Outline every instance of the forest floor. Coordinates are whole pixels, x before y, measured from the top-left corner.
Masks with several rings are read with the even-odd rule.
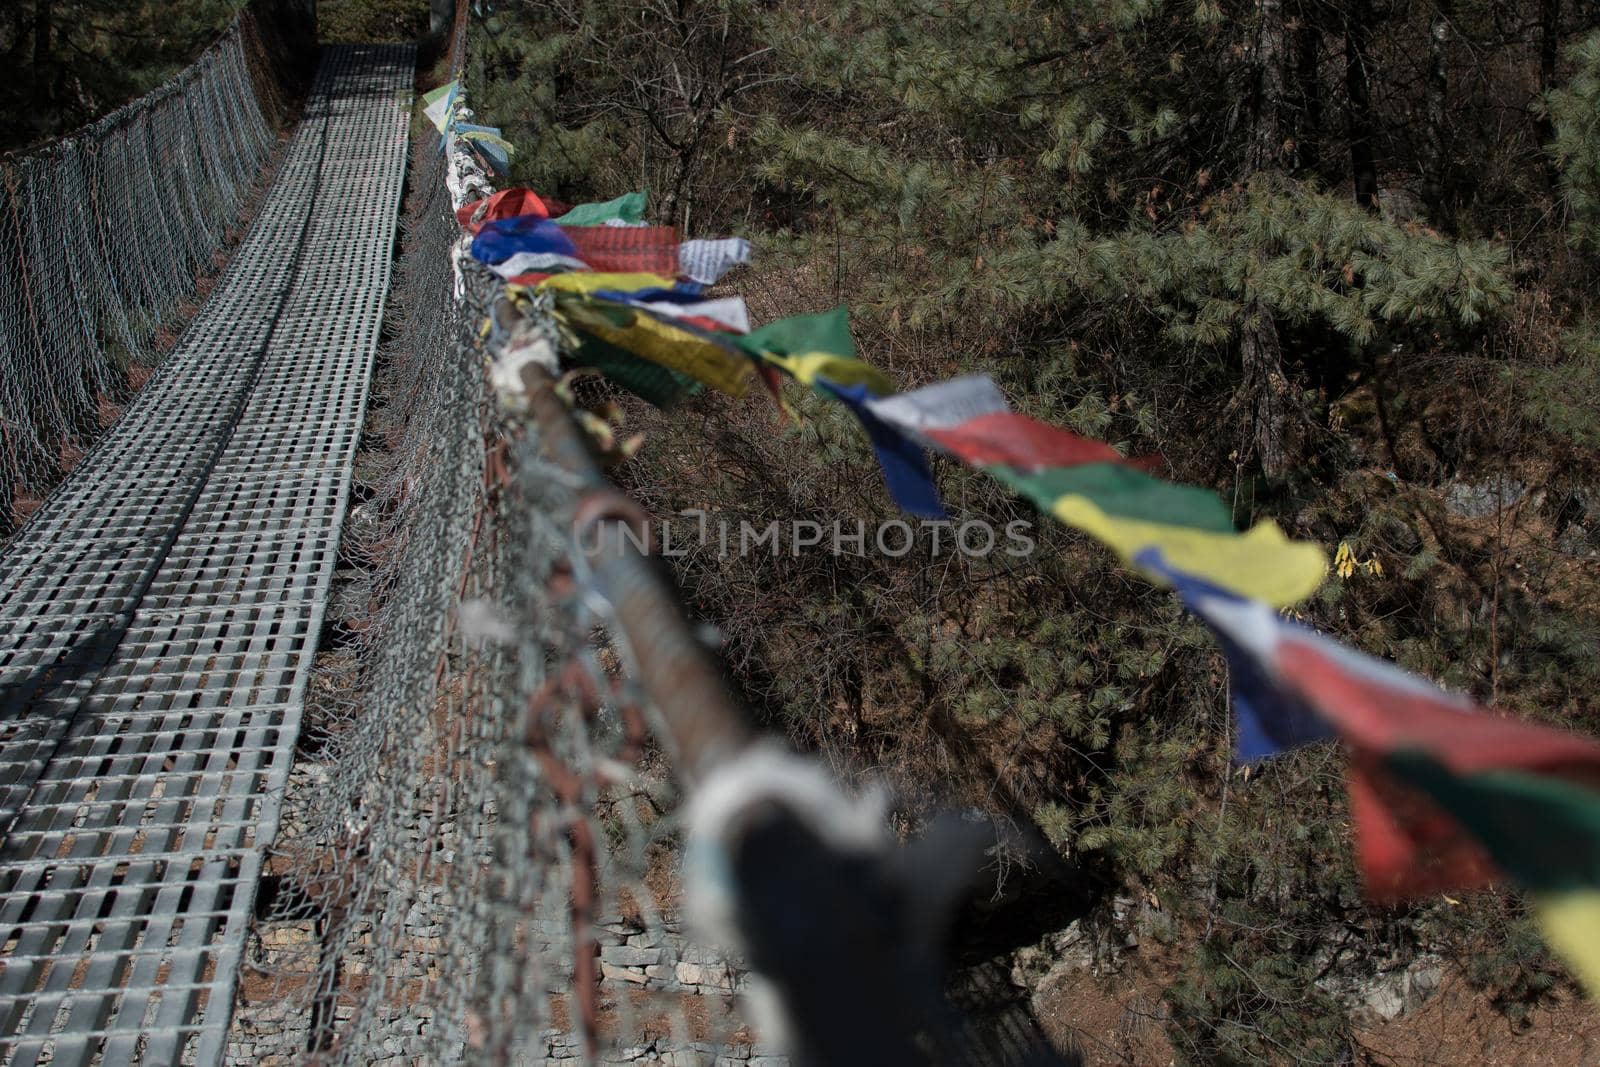
[[[1459,975],[1447,973],[1438,993],[1414,1009],[1390,1021],[1375,1020],[1359,1025],[1354,1034],[1356,1064],[1389,1067],[1586,1067],[1600,1062],[1600,1014],[1594,1006],[1572,995],[1559,995],[1532,1009],[1521,1026],[1512,1023]],[[1087,971],[1070,972],[1040,987],[1032,1001],[1038,1020],[1058,1047],[1077,1047],[1087,1067],[1155,1067],[1179,1062],[1169,1038],[1161,994],[1172,976],[1159,961],[1140,961],[1114,975],[1097,977]]]

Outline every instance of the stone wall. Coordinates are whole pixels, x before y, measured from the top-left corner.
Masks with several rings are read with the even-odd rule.
[[[305,1055],[312,1028],[307,998],[266,976],[276,973],[303,973],[316,952],[314,926],[309,921],[261,924],[236,1008],[225,1060],[228,1065],[273,1067],[298,1063]],[[646,931],[619,915],[609,915],[597,922],[602,987],[619,996],[636,989],[717,1000],[719,1007],[740,996],[748,987],[748,975],[739,962],[694,946],[675,922],[667,921],[659,931]],[[601,1056],[602,1064],[658,1064],[685,1067],[783,1067],[789,1062],[759,1040],[734,1038],[725,1043],[642,1036]],[[378,1041],[388,1056],[372,1061],[371,1067],[433,1067],[432,1044],[426,1036],[435,1014],[424,1002],[387,1012],[377,1021]],[[425,895],[407,914],[404,940],[409,979],[416,980],[418,966],[426,973],[430,955],[441,947],[444,902]],[[549,967],[546,991],[555,994],[570,993],[572,958],[567,920],[540,916],[530,926],[540,957]],[[542,1047],[522,1063],[576,1063],[581,1061],[579,1037],[570,1031],[551,1029],[540,1034]],[[371,936],[356,936],[340,968],[346,980],[368,976],[371,970]],[[336,1023],[348,1023],[354,1009],[348,1004],[335,1006]]]

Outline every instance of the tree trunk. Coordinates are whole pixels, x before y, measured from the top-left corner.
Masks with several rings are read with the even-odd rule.
[[[1448,44],[1450,39],[1453,8],[1452,0],[1440,0],[1430,25],[1429,44],[1429,65],[1426,86],[1426,120],[1427,124],[1422,194],[1429,218],[1437,226],[1446,225],[1446,200],[1448,192],[1445,100],[1448,93]]]
[[[1556,86],[1557,68],[1559,56],[1561,15],[1562,9],[1560,0],[1540,0],[1540,18],[1541,22],[1539,46],[1540,70],[1540,92],[1541,98]],[[1548,145],[1554,138],[1554,128],[1548,112],[1541,108],[1536,123],[1536,132],[1541,145]],[[1545,156],[1545,172],[1552,188],[1559,186],[1559,173],[1552,158]]]
[[[1322,89],[1319,73],[1321,37],[1321,28],[1313,18],[1310,4],[1303,4],[1299,13],[1299,23],[1294,32],[1294,75],[1296,91],[1295,166],[1301,172],[1313,173],[1320,167],[1321,130],[1323,118]]]
[[[53,129],[53,123],[48,122],[44,113],[49,108],[54,72],[54,65],[52,59],[52,0],[36,0],[34,11],[32,64],[31,64],[33,108],[35,112],[34,121],[42,129]]]
[[[1254,126],[1247,166],[1248,173],[1280,169],[1283,161],[1284,131],[1286,29],[1281,0],[1257,0],[1258,26],[1256,48],[1256,105],[1254,111]]]
[[[1251,437],[1248,443],[1264,476],[1271,481],[1281,480],[1288,468],[1284,430],[1287,412],[1288,384],[1282,369],[1282,348],[1274,317],[1269,309],[1254,300],[1241,336],[1241,354],[1245,377],[1243,388],[1250,401],[1249,414]]]
[[[1369,32],[1372,19],[1368,0],[1352,0],[1345,17],[1346,81],[1349,104],[1349,137],[1351,144],[1351,161],[1355,200],[1361,206],[1370,210],[1375,207],[1378,186],[1373,143],[1373,123],[1367,72]]]
[[[1248,435],[1245,453],[1253,453],[1262,472],[1269,480],[1278,481],[1287,469],[1284,441],[1284,400],[1287,392],[1282,369],[1282,349],[1272,311],[1253,294],[1247,302],[1240,343],[1242,372],[1241,395],[1246,402]],[[1281,0],[1257,0],[1256,89],[1253,130],[1247,168],[1250,175],[1283,169],[1284,160],[1287,35]],[[1255,252],[1258,270],[1264,267],[1268,257],[1264,248]]]
[[[1547,91],[1554,87],[1559,55],[1561,8],[1561,0],[1541,0],[1540,77],[1540,86],[1542,91]]]
[[[1539,98],[1543,99],[1555,86],[1555,67],[1562,54],[1562,0],[1539,0]],[[1534,133],[1538,134],[1539,144],[1545,146],[1555,139],[1555,125],[1550,120],[1550,111],[1539,106],[1534,112]],[[1550,155],[1544,156],[1544,177],[1553,191],[1561,188],[1562,173]]]
[[[430,25],[429,32],[432,37],[441,38],[449,33],[453,25],[455,10],[455,0],[430,0]]]

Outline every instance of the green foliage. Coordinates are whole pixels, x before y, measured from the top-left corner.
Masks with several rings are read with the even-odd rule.
[[[1561,334],[1557,357],[1551,364],[1524,368],[1519,371],[1527,391],[1525,403],[1528,411],[1543,429],[1582,449],[1600,448],[1600,333],[1592,321],[1585,322]]]
[[[1348,1046],[1344,1018],[1335,1000],[1305,982],[1310,963],[1303,945],[1280,933],[1259,938],[1246,933],[1241,921],[1228,933],[1218,932],[1201,943],[1195,965],[1167,990],[1175,1047],[1186,1064],[1239,1065],[1286,1062],[1311,1064],[1340,1063]]]
[[[1555,135],[1550,149],[1561,175],[1561,185],[1567,199],[1569,233],[1573,241],[1592,250],[1600,247],[1600,32],[1585,38],[1570,51],[1569,58],[1576,68],[1570,82],[1549,94],[1547,105]]]
[[[1251,302],[1257,301],[1290,325],[1320,324],[1357,345],[1375,342],[1385,324],[1475,325],[1510,300],[1506,249],[1484,242],[1453,242],[1372,216],[1346,200],[1282,181],[1253,183],[1244,194],[1225,194],[1200,205],[1206,220],[1172,231],[1137,227],[1099,238],[1076,226],[1037,248],[1020,247],[996,259],[996,272],[1010,275],[1005,291],[1031,304],[1049,304],[1084,296],[1103,301],[1127,300],[1154,313],[1173,342],[1218,346],[1235,339]]]
[[[1561,972],[1539,935],[1532,919],[1501,906],[1501,901],[1485,901],[1482,910],[1469,916],[1469,922],[1477,928],[1477,950],[1466,959],[1465,975],[1474,986],[1485,991],[1513,1024],[1526,1024],[1532,1006],[1547,998],[1561,985]],[[1493,928],[1484,932],[1485,917],[1493,921]]]
[[[185,0],[181,3],[125,3],[114,0],[19,0],[0,15],[0,55],[7,60],[8,76],[0,85],[0,149],[20,148],[68,132],[154,88],[177,73],[225,28],[239,4],[233,0]]]
[[[522,146],[516,177],[568,201],[649,188],[655,218],[697,233],[746,232],[758,242],[760,265],[735,280],[760,320],[850,302],[861,353],[907,387],[962,372],[992,373],[1019,409],[1156,460],[1163,475],[1215,488],[1242,522],[1261,517],[1382,566],[1331,579],[1301,617],[1364,648],[1519,714],[1596,728],[1588,694],[1600,685],[1600,587],[1556,538],[1599,526],[1600,375],[1589,280],[1563,249],[1568,221],[1582,227],[1600,168],[1588,147],[1600,92],[1600,44],[1572,52],[1573,81],[1550,97],[1551,130],[1524,111],[1542,24],[1515,5],[1456,5],[1437,85],[1430,12],[1402,5],[1371,13],[1372,54],[1352,73],[1345,10],[1310,4],[880,0],[773,5],[717,0],[647,10],[612,0],[499,6],[485,20],[471,79],[478,104]],[[1222,661],[1200,627],[1085,539],[1036,519],[1037,551],[1020,560],[933,555],[689,555],[677,567],[696,610],[728,634],[728,660],[748,702],[800,743],[896,778],[911,816],[936,802],[981,806],[1035,827],[1064,854],[1160,899],[1186,955],[1169,999],[1174,1047],[1193,1063],[1338,1062],[1352,1025],[1318,977],[1394,965],[1420,950],[1498,960],[1480,980],[1509,1015],[1544,995],[1552,969],[1524,951],[1525,926],[1475,897],[1449,922],[1431,904],[1400,913],[1366,907],[1352,863],[1338,752],[1324,745],[1245,775],[1228,769],[1232,734]],[[803,425],[775,427],[766,408],[708,396],[674,416],[636,411],[648,444],[623,476],[661,514],[701,506],[734,522],[892,518],[867,447],[847,413],[797,394]],[[989,481],[938,462],[934,471],[957,519],[1031,517]],[[1250,423],[1267,393],[1276,396],[1291,474],[1269,478],[1252,463]],[[1452,511],[1450,487],[1495,479],[1529,485],[1516,504],[1486,518]],[[1365,120],[1383,163],[1376,204],[1356,203],[1352,137]],[[1279,342],[1270,373],[1246,365],[1246,341],[1268,324]],[[1552,130],[1569,211],[1558,211],[1539,165]],[[1351,76],[1370,78],[1371,116],[1354,111]],[[1571,37],[1576,14],[1548,30]]]
[[[410,41],[420,38],[428,27],[429,9],[425,0],[322,0],[317,4],[319,34],[326,43],[358,43],[378,41]]]

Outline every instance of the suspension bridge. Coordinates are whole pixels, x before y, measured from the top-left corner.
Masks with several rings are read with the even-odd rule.
[[[612,201],[551,221],[533,190],[497,190],[487,164],[512,148],[465,107],[466,4],[457,4],[448,83],[431,95],[444,143],[412,143],[416,50],[407,44],[313,48],[302,0],[253,0],[219,41],[174,81],[74,135],[0,167],[0,558],[0,1064],[594,1062],[757,1064],[1060,1063],[1007,977],[1011,950],[1088,913],[1093,887],[1047,847],[1030,856],[1026,903],[965,944],[966,970],[946,982],[948,924],[986,850],[1015,858],[1032,847],[1021,835],[950,818],[901,848],[881,795],[849,796],[820,764],[761,740],[723,686],[719,666],[648,552],[647,517],[612,486],[554,374],[582,353],[639,396],[677,396],[697,381],[739,393],[755,364],[823,389],[862,419],[903,506],[938,506],[925,445],[985,470],[1180,593],[1234,661],[1235,702],[1259,755],[1332,735],[1370,756],[1402,736],[1458,771],[1483,755],[1531,772],[1600,766],[1600,748],[1581,737],[1493,716],[1278,616],[1324,578],[1323,554],[1264,523],[1241,535],[1221,502],[1138,471],[1113,449],[1011,411],[991,380],[972,375],[902,394],[856,355],[842,312],[729,330],[661,299],[705,296],[678,274],[611,273],[575,256],[623,263],[743,242],[688,242]],[[1490,856],[1537,891],[1548,933],[1593,983],[1595,899],[1562,882],[1555,851],[1528,858],[1469,806],[1455,811]],[[527,244],[514,258],[586,270],[506,275],[479,242],[486,227]],[[1421,834],[1410,812],[1367,806],[1367,834]],[[1429,869],[1427,848],[1394,846],[1396,885]],[[1448,810],[1456,784],[1410,780]],[[1462,884],[1480,884],[1488,868],[1460,851]],[[293,69],[296,55],[321,57],[309,80]]]
[[[274,840],[338,550],[388,288],[407,153],[414,51],[409,45],[329,48],[259,211],[212,292],[143,390],[5,548],[0,566],[0,825],[4,833],[0,862],[0,1046],[10,1064],[219,1062],[266,849]],[[155,180],[183,186],[198,153],[174,156]]]

